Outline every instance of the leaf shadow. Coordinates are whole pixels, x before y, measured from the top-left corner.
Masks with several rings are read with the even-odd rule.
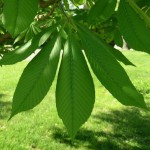
[[[101,112],[98,112],[94,115],[92,115],[92,120],[97,124],[99,125],[104,122],[112,127],[110,132],[103,130],[89,130],[85,128],[81,128],[77,134],[76,138],[72,141],[70,139],[68,135],[64,130],[65,129],[56,128],[53,130],[53,134],[52,137],[60,143],[63,144],[68,145],[73,148],[79,148],[83,145],[89,149],[98,150],[125,150],[123,149],[132,150],[149,150],[150,148],[150,113],[145,114],[145,112],[140,110],[136,108],[125,108],[127,109],[119,110],[113,110],[106,114]]]
[[[112,143],[112,142],[108,140],[109,141],[102,141],[98,140],[97,136],[105,136],[107,135],[103,132],[95,132],[91,130],[85,129],[84,128],[80,130],[77,134],[75,139],[73,140],[71,140],[67,133],[66,131],[65,133],[65,130],[59,128],[55,128],[55,132],[54,130],[52,137],[59,142],[59,143],[64,144],[71,147],[72,148],[77,148],[77,149],[81,147],[85,147],[89,149],[98,150],[103,150],[116,149],[114,150],[118,149],[118,146],[114,143]]]
[[[94,115],[93,118],[95,121],[95,123],[99,124],[102,122],[110,123],[112,127],[113,132],[111,133],[107,133],[107,137],[117,143],[123,148],[121,149],[134,149],[149,150],[150,148],[150,113],[147,111],[142,110],[137,108],[124,108],[126,109],[118,110],[114,110],[109,113],[105,114],[106,113],[100,113],[100,115]]]
[[[12,103],[8,101],[3,101],[3,98],[7,96],[6,94],[0,94],[0,120],[2,120],[8,118],[11,112]]]

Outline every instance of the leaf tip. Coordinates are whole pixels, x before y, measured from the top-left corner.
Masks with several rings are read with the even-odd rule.
[[[77,132],[78,131],[74,132],[69,132],[68,130],[68,133],[72,141],[74,140]]]
[[[138,67],[136,65],[131,62],[131,64],[130,65],[134,67]]]
[[[8,120],[7,119],[8,122],[12,119],[13,115],[11,114]]]
[[[19,114],[12,111],[10,116],[8,120],[9,121],[17,114]]]

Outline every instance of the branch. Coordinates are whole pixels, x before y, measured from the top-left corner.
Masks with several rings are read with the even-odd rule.
[[[12,36],[8,33],[7,33],[0,35],[0,43],[4,43],[9,41],[12,40]]]
[[[43,8],[45,8],[49,6],[50,5],[54,4],[56,1],[57,0],[51,0],[47,1],[41,0],[40,0],[39,4],[40,2],[40,7]]]
[[[47,14],[37,18],[39,19],[37,20],[44,20],[51,16],[55,10],[57,6],[57,4],[53,5],[53,6],[49,12]]]

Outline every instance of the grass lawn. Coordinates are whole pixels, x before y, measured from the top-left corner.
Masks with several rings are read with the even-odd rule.
[[[96,101],[94,109],[91,116],[85,125],[82,126],[77,135],[75,140],[71,141],[68,136],[67,132],[57,114],[55,104],[55,91],[56,79],[48,94],[42,102],[37,107],[32,110],[22,113],[14,117],[11,121],[7,122],[7,118],[8,119],[11,112],[11,105],[13,93],[18,80],[24,67],[26,66],[27,62],[22,62],[12,66],[3,66],[0,70],[0,140],[0,150],[69,150],[77,150],[75,149],[84,150],[88,149],[99,150],[133,150],[131,149],[140,150],[150,150],[150,112],[136,108],[132,107],[126,107],[122,105],[108,93],[108,91],[102,86],[98,80],[94,76],[94,80],[96,88]],[[127,51],[123,53],[138,67],[126,66],[122,65],[127,71],[134,84],[138,89],[144,96],[148,106],[150,107],[150,56],[144,53],[134,52],[127,52]]]

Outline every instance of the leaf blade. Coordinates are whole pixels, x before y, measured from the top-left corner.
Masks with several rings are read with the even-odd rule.
[[[85,49],[85,53],[87,57],[93,71],[99,80],[112,95],[119,101],[123,104],[127,106],[134,106],[142,108],[146,108],[146,104],[145,104],[143,96],[139,93],[137,91],[131,82],[129,78],[124,70],[121,66],[110,53],[104,43],[105,42],[102,42],[87,29],[83,27],[79,26],[80,30],[79,29],[79,34],[83,45]]]
[[[51,34],[55,29],[57,27],[56,24],[55,24],[44,31],[36,35],[30,40],[23,45],[10,52],[5,54],[0,61],[0,65],[11,65],[19,62],[25,59],[31,55],[35,50],[45,43],[50,36]]]
[[[61,40],[59,36],[56,40],[56,38],[53,38],[51,42],[46,45],[41,51],[27,66],[23,72],[23,73],[19,81],[16,89],[14,94],[13,101],[11,118],[18,113],[24,111],[31,109],[41,102],[42,99],[44,98],[48,91],[54,79],[56,72],[58,64],[60,51],[61,47]]]
[[[84,57],[78,44],[74,39],[70,40],[68,40],[65,46],[61,65],[58,77],[58,80],[56,90],[56,104],[59,117],[62,119],[68,131],[69,135],[73,138],[80,127],[89,117],[91,113],[94,103],[95,96],[95,92],[93,82]]]
[[[88,16],[88,22],[91,23],[95,22],[96,21],[103,22],[110,18],[114,11],[116,6],[117,0],[98,0],[95,4],[91,9]]]
[[[34,1],[28,0],[6,0],[4,1],[3,16],[3,21],[4,25],[9,32],[14,36],[15,36],[24,30],[30,25],[34,18],[37,12],[38,8],[38,0],[32,0]]]
[[[146,26],[144,22],[136,12],[131,7],[127,1],[123,0],[121,0],[120,3],[118,11],[118,19],[120,31],[122,34],[125,40],[129,45],[131,47],[136,50],[145,52],[150,53],[150,41],[149,43],[150,35],[150,31]]]
[[[114,55],[115,58],[119,61],[126,65],[129,65],[136,66],[122,54],[122,52],[113,48],[108,48],[109,52],[113,55]]]

